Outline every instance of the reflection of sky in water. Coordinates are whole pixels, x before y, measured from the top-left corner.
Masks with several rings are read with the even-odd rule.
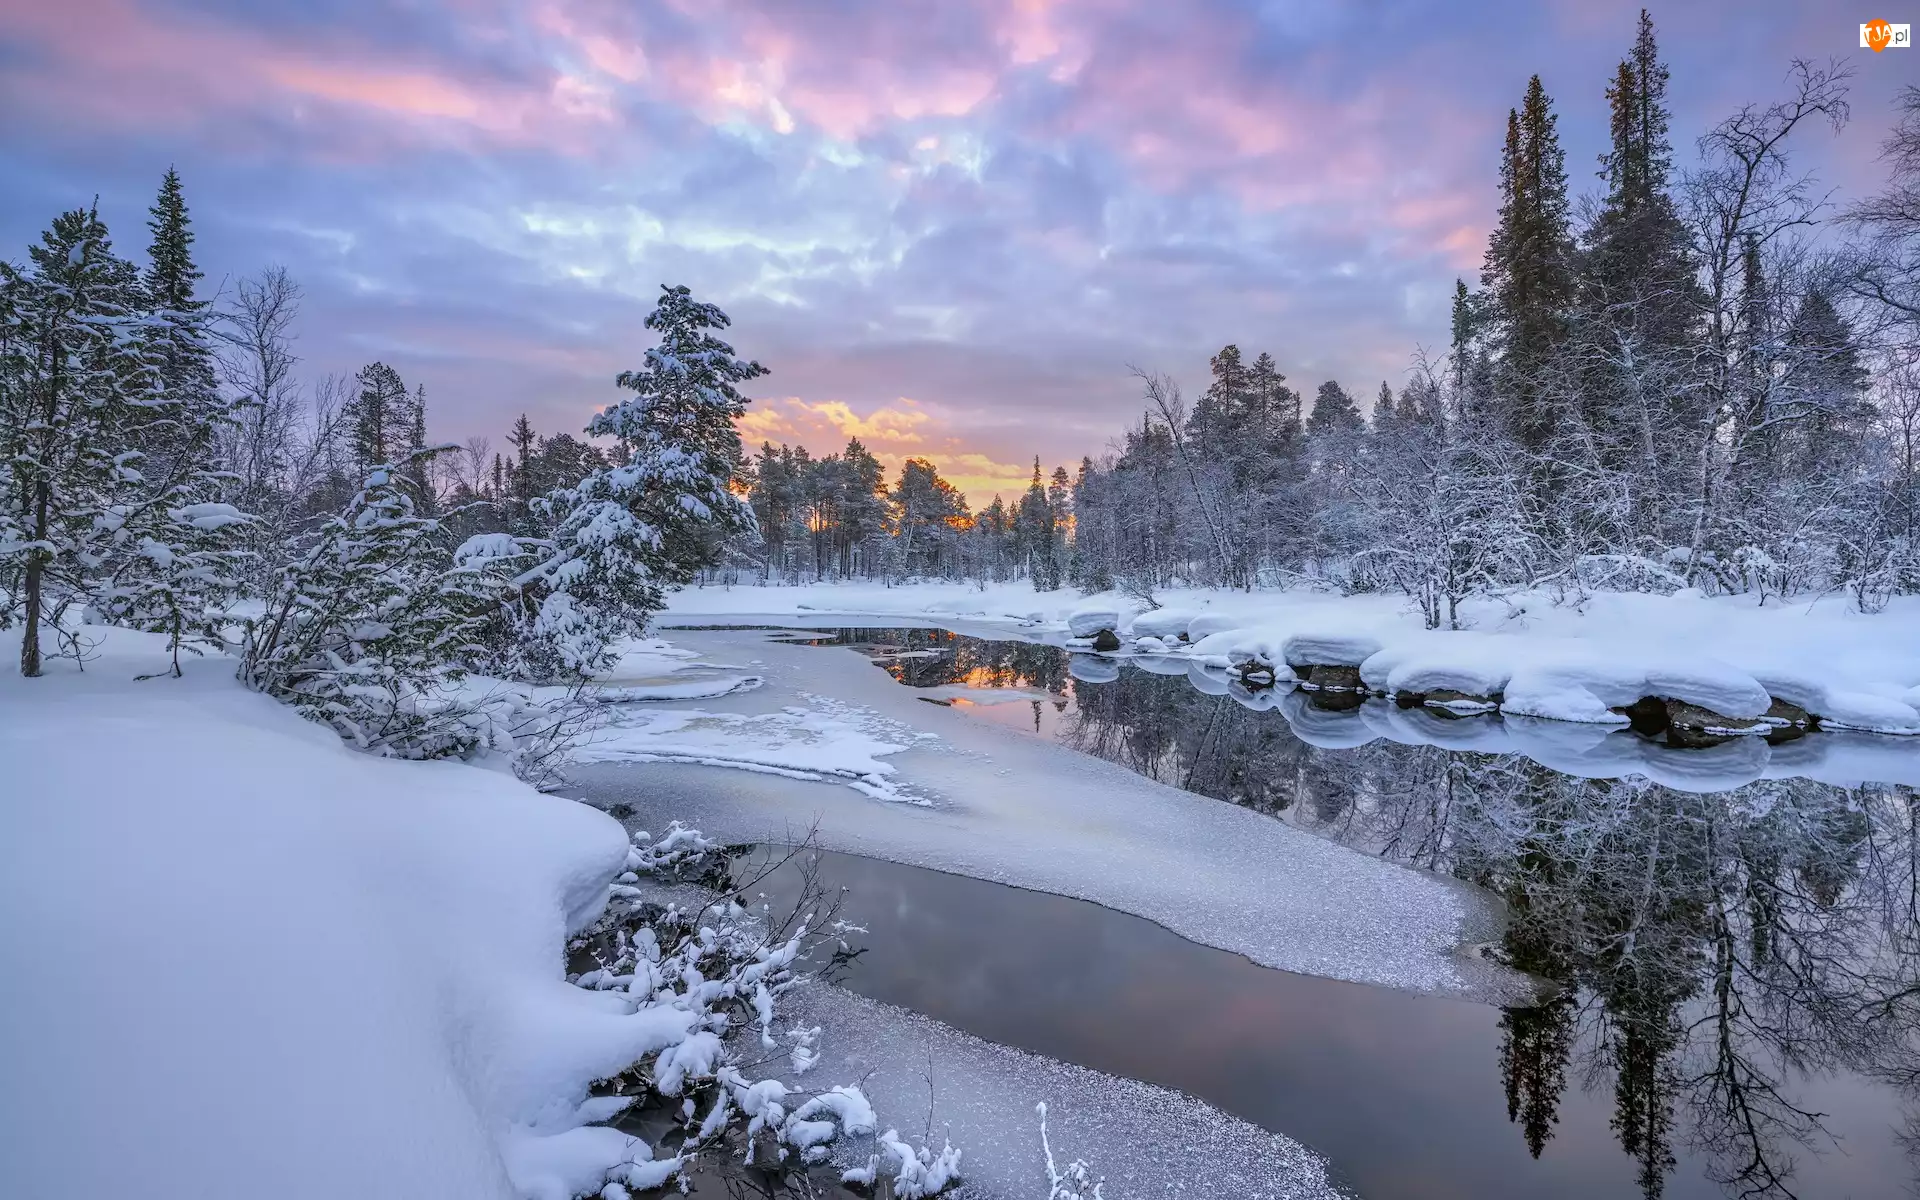
[[[1495,954],[1564,987],[1557,1002],[1511,1012],[1281,974],[1185,942],[1152,925],[1082,904],[879,864],[841,866],[885,909],[854,984],[990,1038],[1191,1092],[1325,1151],[1366,1196],[1897,1196],[1915,1176],[1893,1137],[1920,1094],[1920,763],[1920,746],[1900,739],[1823,732],[1774,746],[1753,738],[1688,750],[1608,727],[1483,716],[1456,720],[1379,701],[1331,712],[1290,688],[1250,695],[1223,675],[1076,654],[1045,644],[896,629],[841,631],[837,643],[863,650],[924,699],[1105,759],[1166,783],[1255,810],[1358,849],[1471,881],[1504,896],[1515,916]]]
[[[990,1040],[1185,1091],[1326,1153],[1341,1178],[1370,1200],[1402,1198],[1612,1198],[1639,1195],[1635,1162],[1623,1154],[1612,1126],[1613,1088],[1603,1074],[1587,1087],[1576,1077],[1560,1099],[1554,1135],[1536,1160],[1507,1116],[1499,1008],[1280,972],[1186,941],[1147,921],[1075,900],[870,859],[822,854],[822,883],[848,889],[845,918],[867,927],[860,954],[839,980],[856,991],[927,1014]],[[1908,1168],[1887,1127],[1896,1113],[1889,1093],[1850,1076],[1808,1088],[1846,1139],[1847,1153],[1801,1158],[1798,1196],[1901,1196]],[[1727,1194],[1708,1178],[1709,1159],[1681,1145],[1662,1194],[1675,1200],[1706,1200]],[[761,888],[777,897],[793,890],[798,873],[790,867]]]

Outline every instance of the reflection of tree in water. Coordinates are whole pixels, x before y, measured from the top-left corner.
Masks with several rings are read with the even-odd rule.
[[[1766,780],[1714,795],[1682,792],[1640,779],[1592,780],[1561,775],[1521,757],[1375,742],[1354,749],[1322,750],[1296,737],[1280,712],[1259,712],[1191,688],[1185,679],[1128,670],[1116,684],[1073,684],[1076,707],[1062,734],[1065,743],[1184,789],[1254,808],[1383,856],[1451,873],[1504,895],[1514,915],[1502,948],[1510,963],[1562,986],[1555,999],[1503,1014],[1501,1064],[1510,1115],[1536,1157],[1551,1139],[1568,1076],[1614,1091],[1613,1129],[1648,1198],[1662,1195],[1679,1143],[1700,1154],[1731,1196],[1792,1196],[1794,1157],[1833,1146],[1819,1116],[1795,1101],[1796,1081],[1808,1074],[1853,1070],[1920,1102],[1920,794],[1904,786],[1841,788],[1806,780]]]
[[[836,642],[877,656],[876,661],[898,681],[916,688],[956,684],[986,688],[1029,688],[1065,696],[1067,689],[1067,654],[1062,648],[1043,644],[979,639],[933,629],[875,629],[852,628],[835,631]],[[892,656],[905,651],[908,657]]]

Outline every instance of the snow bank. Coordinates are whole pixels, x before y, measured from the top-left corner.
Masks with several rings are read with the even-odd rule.
[[[1182,635],[1187,634],[1191,623],[1199,614],[1196,610],[1181,607],[1177,608],[1163,608],[1141,613],[1134,617],[1128,631],[1136,637],[1154,637],[1169,641],[1178,641]]]
[[[584,1128],[606,1105],[586,1099],[589,1081],[622,1068],[664,1035],[648,1013],[629,1015],[563,979],[563,941],[598,914],[629,847],[620,825],[581,804],[541,795],[504,774],[458,764],[378,760],[348,752],[332,733],[233,683],[227,661],[188,661],[185,679],[132,680],[167,661],[159,637],[93,629],[105,641],[84,675],[59,662],[40,680],[0,679],[0,750],[11,776],[0,818],[0,1018],[0,1195],[24,1197],[225,1197],[552,1196],[646,1155],[644,1146],[609,1130]]]
[[[822,1070],[834,1077],[856,1077],[882,1112],[911,1116],[912,1133],[930,1128],[936,1144],[947,1138],[966,1148],[966,1197],[1042,1197],[1048,1195],[1046,1167],[1033,1106],[1048,1101],[1053,1148],[1088,1160],[1110,1197],[1190,1196],[1261,1200],[1336,1200],[1345,1193],[1332,1182],[1326,1160],[1295,1140],[1252,1125],[1181,1093],[1063,1063],[970,1036],[928,1018],[808,979],[787,996],[795,1020],[824,1028]]]
[[[1380,639],[1368,633],[1345,631],[1331,631],[1316,633],[1298,633],[1287,637],[1281,645],[1281,655],[1285,662],[1293,666],[1340,665],[1358,666],[1382,648]]]
[[[1068,613],[1066,622],[1068,631],[1073,637],[1089,638],[1103,630],[1118,632],[1123,626],[1132,609],[1109,603],[1081,605]]]
[[[1404,596],[1168,589],[1155,595],[1163,607],[1135,615],[1128,627],[1137,650],[1220,669],[1251,661],[1300,666],[1361,664],[1367,685],[1391,692],[1457,691],[1478,697],[1504,693],[1508,713],[1611,725],[1622,720],[1613,710],[1649,695],[1681,700],[1736,719],[1757,718],[1773,697],[1800,705],[1832,728],[1920,735],[1920,597],[1899,597],[1879,615],[1853,613],[1839,596],[1786,607],[1759,607],[1749,598],[1597,593],[1572,606],[1540,593],[1469,602],[1461,612],[1471,632],[1427,631]],[[675,614],[839,612],[1017,621],[1058,636],[1087,628],[1093,613],[1124,618],[1139,602],[1115,593],[1083,598],[1013,583],[988,585],[822,585],[798,588],[703,589],[674,596]]]

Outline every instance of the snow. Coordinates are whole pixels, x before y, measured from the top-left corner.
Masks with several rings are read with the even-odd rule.
[[[1567,721],[1618,724],[1614,709],[1649,695],[1684,700],[1732,718],[1758,717],[1773,696],[1799,703],[1834,727],[1920,735],[1920,597],[1897,597],[1881,614],[1858,614],[1839,595],[1787,606],[1740,597],[1599,593],[1562,605],[1545,592],[1471,601],[1462,609],[1467,631],[1426,631],[1406,597],[1379,594],[1344,596],[1311,592],[1166,589],[1154,597],[1164,607],[1138,613],[1126,627],[1138,650],[1219,668],[1247,661],[1370,665],[1369,684],[1397,691],[1457,690],[1474,696],[1506,692],[1505,712]],[[840,613],[919,619],[952,627],[958,621],[1013,624],[1045,637],[1085,635],[1095,614],[1124,616],[1140,607],[1137,598],[1113,593],[1085,598],[1063,591],[1037,593],[1023,582],[987,585],[930,583],[899,586],[859,583],[691,589],[671,597],[669,619]],[[1177,641],[1183,627],[1191,645]]]
[[[679,817],[726,842],[785,841],[810,828],[821,846],[1077,897],[1159,922],[1187,938],[1244,954],[1266,965],[1362,982],[1466,995],[1508,995],[1519,981],[1455,952],[1461,944],[1490,937],[1495,909],[1484,895],[1451,880],[1382,862],[1246,810],[1196,796],[1062,746],[941,705],[928,704],[856,653],[781,643],[761,631],[685,631],[676,638],[717,658],[762,658],[763,688],[700,705],[702,713],[736,719],[704,726],[727,744],[702,743],[696,751],[728,766],[766,757],[795,708],[817,714],[817,694],[832,694],[891,750],[868,760],[892,769],[878,779],[921,804],[879,804],[842,786],[846,777],[820,771],[811,783],[789,770],[712,770],[693,755],[634,768],[588,767],[576,772],[575,785],[597,805],[628,804],[643,824]],[[1119,670],[1116,659],[1074,654],[1072,668]],[[1338,723],[1363,743],[1378,736],[1360,721]],[[1301,699],[1300,693],[1269,691],[1268,703]]]
[[[785,997],[796,1018],[824,1028],[824,1066],[835,1077],[862,1078],[862,1089],[880,1110],[907,1118],[915,1141],[928,1129],[936,1148],[946,1140],[965,1149],[963,1197],[979,1199],[1044,1195],[1047,1176],[1035,1104],[1047,1103],[1050,1145],[1061,1159],[1085,1159],[1113,1197],[1181,1194],[1249,1200],[1336,1200],[1325,1161],[1295,1140],[1264,1130],[1176,1092],[1096,1072],[981,1040],[916,1014],[809,980]],[[852,1166],[868,1165],[864,1151]]]
[[[618,709],[574,754],[579,762],[674,762],[727,767],[806,780],[835,780],[876,799],[925,803],[894,779],[895,767],[882,759],[908,748],[923,736],[868,709],[805,693],[803,705],[790,705],[776,712],[749,715],[692,709]]]
[[[1359,665],[1382,648],[1380,639],[1366,632],[1343,632],[1296,633],[1286,638],[1281,647],[1282,661],[1294,666],[1332,665]]]
[[[710,699],[757,687],[764,681],[756,674],[743,672],[740,668],[700,661],[700,656],[657,637],[627,642],[615,662],[595,677],[595,686],[585,693],[585,698],[603,704]]]
[[[1128,631],[1137,638],[1153,637],[1175,642],[1188,631],[1191,622],[1200,615],[1197,610],[1183,607],[1157,609],[1141,613],[1133,618]]]
[[[1077,607],[1068,613],[1066,621],[1068,632],[1075,637],[1090,638],[1102,630],[1117,631],[1122,627],[1130,611],[1113,604],[1090,604]]]
[[[100,657],[79,674],[60,661],[43,680],[0,680],[0,749],[12,777],[0,824],[0,964],[0,1054],[9,1075],[0,1097],[0,1195],[108,1197],[133,1189],[151,1197],[566,1196],[617,1171],[636,1188],[660,1174],[636,1141],[586,1123],[607,1114],[607,1102],[587,1100],[587,1085],[675,1038],[672,1019],[565,983],[563,939],[596,916],[629,851],[620,825],[588,807],[537,793],[503,773],[455,763],[379,760],[347,750],[332,732],[233,682],[230,660],[191,660],[184,679],[132,680],[166,662],[163,637],[100,629]]]

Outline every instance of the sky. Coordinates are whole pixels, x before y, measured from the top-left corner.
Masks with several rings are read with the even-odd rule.
[[[742,432],[827,454],[857,435],[890,467],[922,455],[977,500],[1022,486],[1037,454],[1047,468],[1101,453],[1142,408],[1131,366],[1170,373],[1194,394],[1221,344],[1269,351],[1305,395],[1331,377],[1362,398],[1403,377],[1416,348],[1442,345],[1454,278],[1475,279],[1495,209],[1503,118],[1537,71],[1555,102],[1574,187],[1592,191],[1606,127],[1603,87],[1633,38],[1638,5],[1576,0],[1295,0],[0,0],[0,254],[16,259],[58,211],[98,200],[123,254],[145,250],[144,210],[169,165],[182,172],[209,291],[279,263],[304,289],[297,349],[308,377],[383,360],[426,389],[435,438],[502,437],[521,411],[543,432],[578,432],[652,340],[642,324],[662,283],[685,284],[732,315],[735,348],[769,367]],[[1860,51],[1858,22],[1920,15],[1776,0],[1656,7],[1681,160],[1697,133],[1740,105],[1780,98],[1794,57],[1851,59],[1853,119],[1843,131],[1808,130],[1798,154],[1842,199],[1875,189],[1895,92],[1920,80],[1920,51]]]

